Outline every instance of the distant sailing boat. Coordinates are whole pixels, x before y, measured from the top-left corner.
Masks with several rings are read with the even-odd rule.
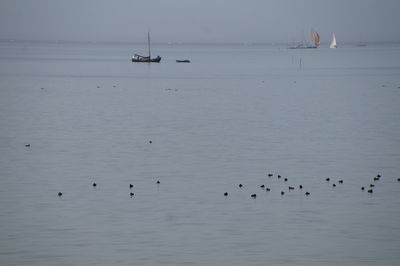
[[[335,35],[333,32],[332,36],[332,40],[330,44],[330,48],[337,48],[336,37],[335,39]]]
[[[136,54],[133,56],[132,57],[132,62],[149,62],[147,63],[154,62],[159,63],[161,61],[161,57],[160,56],[154,57],[156,58],[151,58],[150,41],[150,34],[148,31],[148,56],[143,56]]]
[[[320,37],[318,33],[316,31],[312,30],[312,36],[314,47],[312,48],[317,48],[320,44]]]
[[[312,30],[311,33],[312,40],[312,44],[311,45],[307,45],[303,43],[298,44],[297,46],[289,47],[289,49],[309,49],[318,48],[318,47],[320,44],[320,37],[318,33],[316,31]]]

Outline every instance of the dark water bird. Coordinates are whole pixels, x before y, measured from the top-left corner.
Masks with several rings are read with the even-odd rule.
[[[377,177],[375,177],[374,176],[373,181],[379,181],[381,179]]]
[[[305,195],[308,196],[310,195],[310,192],[305,192]]]
[[[324,179],[328,182],[330,181],[330,178],[328,178]]]
[[[149,143],[152,144],[152,140],[150,140]]]
[[[155,183],[160,184],[160,181],[159,180]]]
[[[270,173],[269,175],[268,173],[268,177],[272,177],[274,175]]]
[[[362,185],[361,190],[365,190],[365,189]]]
[[[371,193],[373,193],[373,191],[374,190],[370,189],[366,192]]]
[[[226,192],[225,191],[224,196],[228,196],[228,192]]]
[[[337,182],[343,184],[343,180],[340,180]]]
[[[379,174],[376,176],[379,178],[382,176]]]
[[[264,188],[265,188],[265,185],[262,185],[259,187]]]
[[[368,185],[372,188],[373,187],[375,187],[375,185],[373,184]]]
[[[26,144],[25,147],[30,147],[31,145],[30,144]]]
[[[129,187],[132,188],[133,188],[133,184],[129,184]]]
[[[62,196],[62,192],[58,192],[58,196],[61,197]]]
[[[251,196],[252,198],[256,198],[256,194],[252,194]]]
[[[299,189],[302,189],[304,187],[301,185],[299,185]]]
[[[244,186],[241,184],[239,184],[239,187],[242,188]]]
[[[132,192],[130,192],[130,197],[133,197],[134,195],[134,193]]]
[[[334,187],[336,187],[336,184],[331,185]]]
[[[286,178],[284,178],[284,181],[287,182],[289,180]]]
[[[290,190],[294,190],[294,187],[289,186],[288,189]]]
[[[281,178],[281,175],[276,176],[279,178]]]
[[[283,191],[281,191],[281,195],[284,195],[286,193]]]
[[[98,185],[95,183],[93,183],[92,186],[95,187]]]
[[[398,178],[397,181],[400,182],[400,178]]]
[[[266,191],[270,192],[268,191],[272,190],[270,188],[266,188]]]

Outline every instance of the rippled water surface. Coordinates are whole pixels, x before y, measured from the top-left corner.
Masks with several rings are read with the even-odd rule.
[[[397,265],[400,257],[400,139],[400,44],[384,44],[361,47],[342,45],[338,49],[290,50],[283,46],[228,45],[153,45],[153,53],[163,56],[161,64],[130,63],[131,54],[147,50],[143,45],[2,42],[0,46],[0,265]],[[191,64],[176,64],[175,59],[191,59]],[[367,192],[370,183],[375,184],[372,195]],[[382,176],[377,182],[372,180],[378,173]],[[262,184],[272,190],[261,189]]]

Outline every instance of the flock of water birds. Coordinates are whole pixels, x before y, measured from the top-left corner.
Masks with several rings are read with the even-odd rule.
[[[375,186],[375,184],[371,183],[366,187],[361,185],[361,190],[363,191],[367,190],[367,192],[371,194],[373,193],[373,189]],[[259,186],[261,189],[267,191],[265,192],[270,192],[271,188],[263,184]],[[372,178],[373,183],[374,182],[379,181],[382,175],[378,174]],[[129,184],[130,192],[130,198],[134,197],[134,193],[132,190],[134,186],[133,184]],[[277,179],[283,179],[284,182],[288,182],[288,178],[284,178],[280,175],[276,175]],[[295,186],[287,186],[288,190],[288,191],[295,190]],[[337,181],[338,185],[344,183],[343,179],[340,179]],[[308,191],[305,191],[304,195],[306,196],[310,196],[312,194]],[[254,193],[250,195],[250,197],[255,199],[258,195]],[[97,187],[97,183],[93,182],[92,185],[95,189]],[[326,178],[325,181],[328,182],[332,182],[331,178]],[[229,193],[228,192],[224,192],[223,196],[228,197]],[[299,185],[298,188],[299,190],[303,190],[303,185]],[[58,192],[58,196],[61,197],[63,196],[63,192]],[[269,173],[267,177],[271,178],[275,175]],[[239,188],[243,188],[244,186],[241,182],[238,186]],[[282,196],[285,195],[285,191],[282,190],[280,193]],[[161,181],[157,180],[156,185],[160,185]],[[336,183],[332,183],[332,187],[336,187],[337,185]],[[397,181],[400,182],[400,178],[397,178]],[[26,146],[29,147],[31,146]]]
[[[367,190],[367,192],[371,194],[373,193],[373,189],[376,185],[374,183],[370,183],[367,187],[363,186],[361,186],[361,190],[363,191]],[[260,185],[260,188],[266,191],[266,192],[270,192],[271,188],[266,186],[264,184]],[[382,176],[380,175],[382,174],[378,174],[372,178],[372,181],[375,182],[380,180]],[[280,175],[276,175],[278,180],[279,179],[283,179],[284,181],[284,182],[288,182],[288,178],[284,178]],[[295,186],[287,186],[288,190],[288,191],[295,190]],[[343,179],[340,179],[337,181],[338,185],[344,183]],[[304,193],[306,197],[307,196],[311,195],[311,194],[308,190]],[[326,183],[327,182],[332,182],[331,178],[325,178]],[[257,198],[257,193],[256,195],[255,193],[250,195],[253,198]],[[267,177],[271,178],[274,176],[272,173],[269,173]],[[298,188],[299,190],[303,190],[303,185],[299,185]],[[285,191],[281,190],[280,194],[283,196],[284,194],[285,196]],[[223,195],[226,197],[230,194],[226,191]],[[336,187],[337,185],[336,183],[332,183],[332,187]],[[239,184],[239,188],[243,188],[243,184]],[[397,181],[400,182],[400,178],[397,178]]]
[[[373,193],[373,189],[376,185],[374,183],[380,180],[382,176],[380,175],[382,174],[378,174],[372,178],[373,183],[371,183],[367,186],[361,186],[362,191],[366,191],[371,194]],[[266,186],[267,185],[263,184],[259,186],[259,187],[267,192],[271,192],[271,188]],[[134,186],[133,184],[129,184],[130,192],[130,198],[134,197],[134,193],[132,190]],[[285,183],[288,182],[288,178],[283,178],[280,174],[276,174],[277,179],[282,179]],[[295,186],[292,186],[288,185],[287,187],[288,191],[295,190]],[[338,185],[339,185],[344,183],[343,179],[340,179],[337,181]],[[257,195],[258,194],[254,193],[250,195],[250,197],[256,199]],[[310,196],[312,194],[308,191],[305,191],[304,195],[306,196]],[[327,182],[332,182],[331,178],[327,177],[329,178],[325,178],[326,183]],[[97,183],[93,182],[91,187],[95,188],[97,187]],[[271,178],[275,175],[271,173],[270,173],[266,174],[270,178]],[[299,184],[298,187],[299,190],[303,190],[303,185]],[[225,192],[222,194],[226,197],[230,196],[228,192]],[[64,196],[63,195],[62,191],[58,192],[58,196],[60,197]],[[237,186],[241,189],[245,186],[241,183]],[[25,144],[26,149],[31,147],[31,145],[29,144]],[[280,194],[285,196],[285,191],[281,190]],[[156,182],[157,186],[161,183],[158,179]],[[332,183],[332,187],[336,187],[337,185],[336,183]],[[151,144],[153,143],[150,139],[147,143]],[[397,178],[397,181],[400,182],[400,178]]]

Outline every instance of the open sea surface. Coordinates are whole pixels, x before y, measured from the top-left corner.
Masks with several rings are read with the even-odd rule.
[[[74,43],[4,42],[0,43],[0,265],[326,265],[400,265],[400,169],[400,44],[373,44],[363,47],[340,45],[338,49],[321,48],[309,50],[289,50],[286,46],[254,45],[153,45],[153,54],[162,56],[161,64],[132,63],[129,58],[135,53],[146,53],[146,45]],[[191,64],[176,64],[175,59],[191,59]],[[381,180],[372,181],[378,173]],[[373,193],[366,192],[374,184]]]

